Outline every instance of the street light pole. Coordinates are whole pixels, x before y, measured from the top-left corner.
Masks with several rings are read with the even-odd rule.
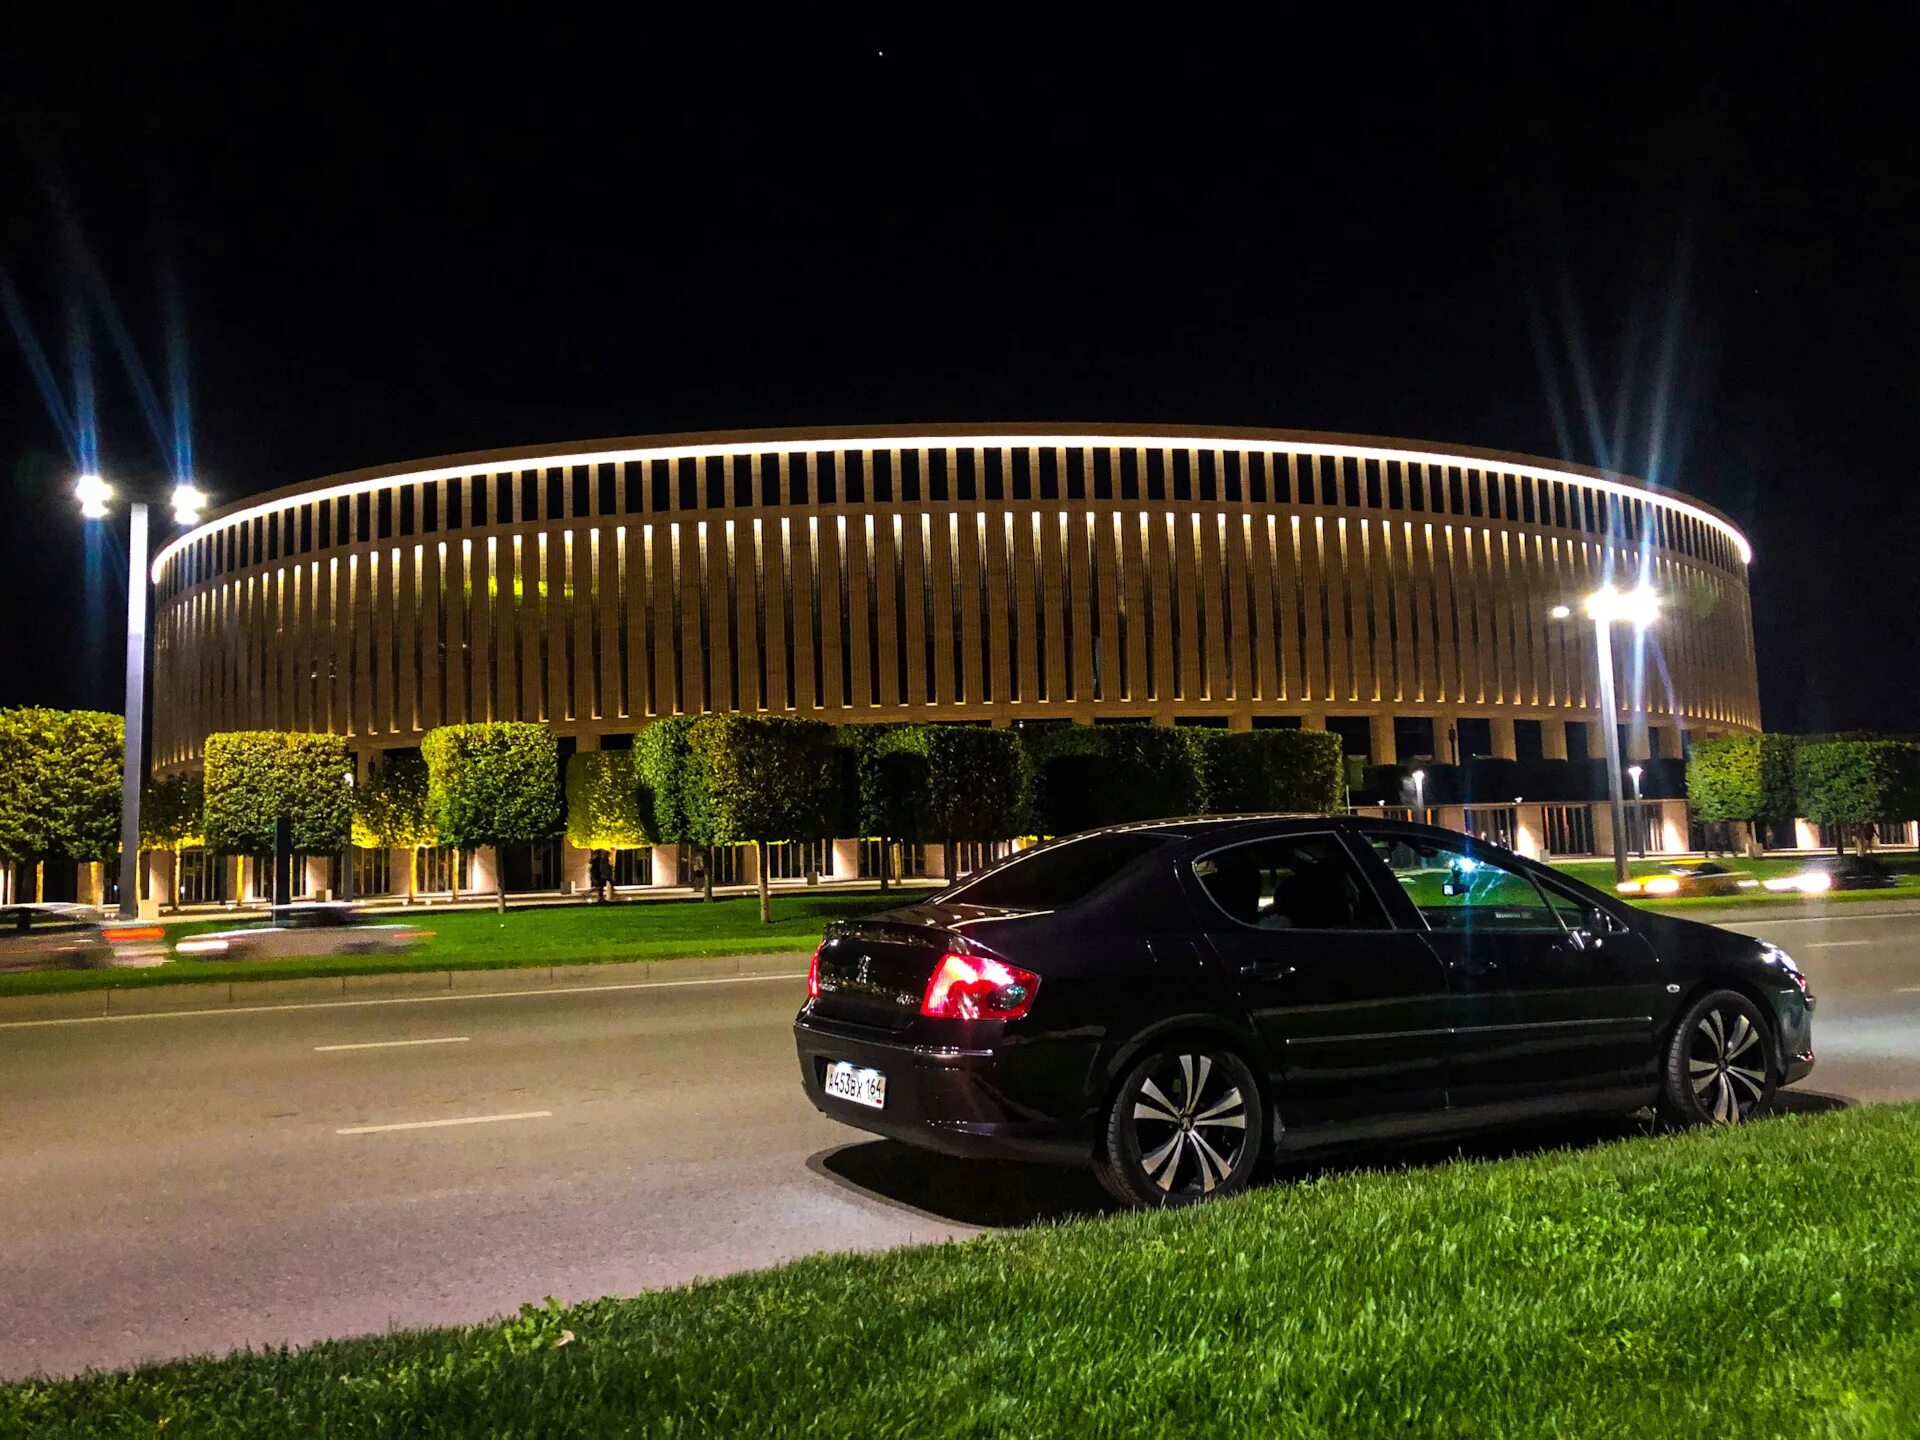
[[[138,918],[138,876],[144,728],[144,704],[147,616],[148,510],[145,502],[133,502],[130,513],[122,812],[119,869],[118,915],[122,919]]]
[[[144,776],[144,704],[148,615],[149,507],[144,501],[131,502],[129,528],[122,799],[117,913],[120,919],[137,919],[139,911],[138,880],[141,793]],[[75,477],[74,492],[84,520],[105,520],[115,491],[99,474],[88,472]],[[176,525],[195,525],[207,498],[184,478],[175,485],[171,499]]]
[[[1628,879],[1624,805],[1618,720],[1611,638],[1612,616],[1602,615],[1595,618],[1594,624],[1598,657],[1600,707],[1604,718],[1603,727],[1613,836],[1612,846],[1617,882]]]

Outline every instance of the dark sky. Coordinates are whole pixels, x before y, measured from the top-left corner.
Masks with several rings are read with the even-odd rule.
[[[1913,33],[1829,28],[1842,7],[1695,8],[1686,23],[1613,5],[1583,23],[1558,6],[1403,24],[1388,10],[1353,6],[1353,30],[1231,28],[1040,32],[956,7],[944,29],[818,20],[812,30],[763,31],[744,8],[705,33],[528,22],[480,24],[461,6],[407,21],[338,5],[305,20],[129,21],[122,10],[19,6],[1,43],[0,264],[56,374],[57,422],[10,330],[0,328],[0,448],[9,519],[0,529],[0,701],[118,706],[124,561],[78,523],[67,493],[74,337],[91,348],[103,468],[163,493],[174,443],[168,350],[182,354],[195,475],[221,500],[347,468],[483,447],[692,429],[898,421],[1059,420],[1242,424],[1383,434],[1526,451],[1647,474],[1719,505],[1750,533],[1763,706],[1770,729],[1920,728],[1920,508],[1912,476],[1920,384],[1920,130],[1912,117]]]

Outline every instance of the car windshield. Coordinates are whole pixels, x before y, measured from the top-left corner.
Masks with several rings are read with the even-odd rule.
[[[964,882],[944,898],[960,903],[1018,909],[1052,909],[1081,900],[1131,862],[1168,844],[1169,836],[1153,831],[1128,831],[1091,834],[1018,855],[969,882]]]

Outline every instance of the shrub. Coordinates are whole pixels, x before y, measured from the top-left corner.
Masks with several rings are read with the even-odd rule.
[[[640,795],[633,750],[580,752],[569,758],[566,771],[567,836],[571,844],[585,850],[634,848],[648,844],[646,829],[642,823]]]
[[[440,727],[427,733],[421,747],[428,771],[428,811],[440,841],[466,849],[491,845],[496,851],[496,903],[504,910],[503,868],[497,854],[501,847],[538,841],[553,835],[561,823],[557,741],[544,725],[528,722],[487,722]]]
[[[210,849],[227,854],[261,854],[274,850],[278,820],[285,816],[291,823],[293,849],[310,854],[338,853],[350,842],[354,790],[345,782],[352,760],[343,736],[254,731],[215,733],[206,739],[203,766],[205,839]]]
[[[0,855],[17,861],[55,856],[80,861],[105,860],[118,851],[124,733],[123,718],[108,713],[23,707],[0,711]]]

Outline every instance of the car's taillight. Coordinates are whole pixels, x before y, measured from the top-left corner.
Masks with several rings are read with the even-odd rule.
[[[1039,976],[991,957],[947,953],[942,957],[930,978],[919,1013],[936,1018],[1013,1020],[1023,1016],[1031,1006],[1039,984]]]
[[[811,959],[807,982],[807,991],[809,999],[817,999],[820,993],[820,955],[825,943],[824,940],[821,945],[816,947]]]

